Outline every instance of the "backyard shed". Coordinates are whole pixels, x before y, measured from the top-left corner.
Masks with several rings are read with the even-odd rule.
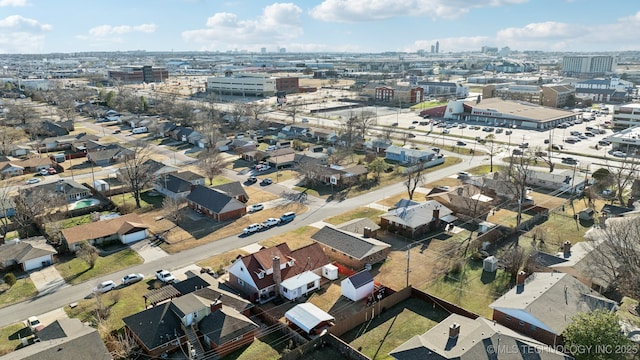
[[[327,279],[332,280],[336,280],[338,277],[338,267],[332,264],[328,264],[322,267],[322,275]]]
[[[290,300],[295,300],[295,299],[319,288],[320,284],[320,276],[319,276],[309,270],[298,275],[289,278],[281,282],[281,295]]]
[[[368,271],[364,270],[349,277],[341,281],[341,291],[342,295],[353,301],[358,301],[365,298],[374,292],[375,287],[374,280],[370,273]]]
[[[325,329],[334,325],[333,322],[335,318],[311,303],[303,303],[295,306],[285,313],[285,317],[289,323],[294,325],[308,334],[320,334]]]

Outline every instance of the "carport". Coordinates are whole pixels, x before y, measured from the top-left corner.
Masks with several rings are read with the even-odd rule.
[[[154,306],[161,302],[183,295],[176,289],[170,285],[155,289],[150,291],[142,296],[145,300],[145,309],[149,305]]]

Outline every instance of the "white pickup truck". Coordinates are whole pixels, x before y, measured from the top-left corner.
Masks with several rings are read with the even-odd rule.
[[[171,283],[175,282],[175,278],[174,277],[169,271],[165,270],[157,270],[156,273],[156,278],[164,283],[170,284]]]

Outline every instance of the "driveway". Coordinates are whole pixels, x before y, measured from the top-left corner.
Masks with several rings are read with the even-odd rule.
[[[48,293],[57,291],[60,287],[66,286],[66,283],[62,277],[54,266],[49,266],[42,269],[34,271],[30,273],[30,277],[35,286],[38,291],[40,296]]]
[[[142,257],[145,263],[159,259],[169,255],[157,245],[160,243],[153,240],[146,239],[137,242],[131,245],[130,248],[135,251],[138,255]]]

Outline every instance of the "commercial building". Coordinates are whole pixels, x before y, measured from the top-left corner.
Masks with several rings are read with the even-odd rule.
[[[630,103],[624,105],[614,106],[612,120],[612,127],[619,129],[623,129],[640,126],[640,104],[636,103]]]
[[[564,56],[562,60],[562,71],[565,75],[585,78],[586,77],[601,76],[613,73],[617,64],[616,58],[612,56],[606,56]]]
[[[297,93],[299,89],[299,77],[282,77],[280,78],[276,78],[276,89],[279,93],[281,91],[288,94],[291,93]]]
[[[220,94],[225,94],[247,96],[265,96],[263,97],[273,96],[276,92],[276,79],[266,74],[227,74],[226,76],[212,77],[207,78],[206,88],[208,92]]]
[[[125,83],[145,83],[162,82],[168,79],[169,75],[166,68],[148,66],[123,66],[116,70],[108,70],[108,79],[111,81],[121,81]]]
[[[576,90],[576,97],[590,99],[594,102],[619,103],[626,101],[633,94],[634,86],[631,82],[617,78],[602,78],[598,79],[591,79],[578,82],[572,84]]]
[[[542,101],[541,105],[549,107],[558,108],[569,106],[573,106],[576,101],[576,90],[573,86],[569,85],[557,84],[559,85],[544,85],[541,87],[542,91]]]
[[[388,85],[371,83],[365,86],[362,90],[363,95],[367,96],[373,99],[377,102],[389,102],[401,104],[414,104],[423,101],[424,97],[424,92],[421,87],[405,86],[390,86]]]
[[[524,101],[536,104],[542,104],[542,96],[541,88],[537,85],[521,85],[509,83],[504,83],[502,84],[493,84],[484,86],[482,90],[482,96],[484,99],[493,98],[499,98],[505,100]]]
[[[497,98],[491,98],[478,101],[450,101],[448,104],[444,114],[445,119],[465,122],[470,121],[485,123],[488,125],[495,125],[514,126],[529,129],[536,129],[540,130],[553,128],[562,123],[578,119],[580,114],[569,111],[537,105],[526,102],[508,101]]]

